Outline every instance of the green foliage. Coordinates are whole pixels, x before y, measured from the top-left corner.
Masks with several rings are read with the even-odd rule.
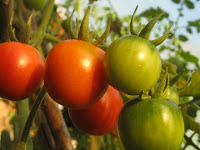
[[[200,71],[198,70],[196,70],[193,74],[189,83],[186,87],[186,88],[183,89],[179,91],[180,96],[198,96],[199,98],[200,94],[200,89],[199,91],[200,87]]]
[[[188,9],[194,9],[195,7],[194,3],[190,0],[186,0],[184,1]]]
[[[11,141],[9,132],[7,130],[3,130],[1,133],[1,141],[0,150],[9,150],[11,147]]]

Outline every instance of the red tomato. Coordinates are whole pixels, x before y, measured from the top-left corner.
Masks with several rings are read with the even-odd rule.
[[[69,108],[73,108],[77,109],[84,108],[88,107],[94,104],[102,97],[106,90],[108,86],[104,76],[103,67],[103,63],[104,51],[93,45],[87,42],[79,40],[68,40],[60,43],[55,46],[50,52],[47,57],[45,64],[45,68],[44,83],[47,90],[50,96],[57,102]]]
[[[123,102],[121,97],[117,90],[116,91],[113,87],[109,86],[106,92],[102,98],[94,105],[88,108],[84,109],[77,110],[73,109],[68,109],[69,113],[69,115],[72,121],[77,128],[84,133],[91,135],[103,135],[108,133],[112,131],[117,125],[119,114],[123,106]]]
[[[19,100],[24,99],[31,95],[39,86],[43,78],[44,64],[43,58],[42,57],[38,51],[33,47],[29,45],[24,43],[14,42],[6,42],[1,44],[0,45],[0,72],[1,70],[0,77],[0,97],[7,99],[14,100]]]

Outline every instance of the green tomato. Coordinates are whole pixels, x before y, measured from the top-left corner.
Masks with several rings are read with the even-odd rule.
[[[121,91],[131,95],[138,95],[141,91],[145,91],[151,89],[155,85],[159,78],[161,70],[161,60],[156,48],[152,43],[143,38],[133,35],[120,38],[112,43],[108,48],[105,55],[104,60],[104,65],[105,75],[109,83],[110,84]]]
[[[32,10],[33,9],[37,10],[41,10],[45,5],[47,1],[48,0],[24,0],[24,3],[27,9]]]
[[[178,150],[181,146],[184,134],[184,124],[181,112],[176,104],[171,100],[160,98],[155,98],[142,100],[138,98],[136,98],[126,103],[121,112],[119,118],[118,130],[121,141],[126,150]]]
[[[178,106],[179,102],[179,97],[178,90],[174,87],[168,86],[165,90],[163,94],[160,96],[163,98],[173,100]]]

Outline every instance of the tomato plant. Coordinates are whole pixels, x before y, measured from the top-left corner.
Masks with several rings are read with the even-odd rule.
[[[43,1],[37,0],[23,0],[24,3],[26,7],[27,8],[31,10],[33,9],[37,10],[41,10],[45,5],[47,1],[48,0],[41,0]]]
[[[171,100],[160,98],[152,98],[141,100],[140,98],[136,98],[126,103],[121,112],[119,118],[119,125],[118,127],[120,139],[121,139],[125,149],[156,150],[178,150],[180,147],[183,139],[184,131],[184,124],[181,112],[176,104]]]
[[[47,57],[45,64],[44,84],[50,96],[57,102],[69,108],[85,108],[90,106],[94,104],[102,97],[106,90],[108,86],[104,76],[103,67],[103,63],[104,51],[97,47],[87,42],[79,40],[68,40],[60,43],[55,46],[50,52]]]
[[[76,110],[72,109],[69,109],[69,115],[72,121],[77,128],[84,133],[91,135],[102,135],[106,134],[110,132],[117,126],[118,118],[120,112],[123,106],[123,102],[120,95],[117,90],[116,91],[113,87],[109,86],[105,94],[104,95],[97,103],[90,107],[85,109]]]
[[[14,42],[7,42],[0,44],[0,71],[1,69],[0,78],[0,97],[12,100],[19,100],[24,99],[31,95],[39,86],[43,78],[44,64],[43,58],[42,57],[38,51],[33,47],[29,45],[24,43]]]

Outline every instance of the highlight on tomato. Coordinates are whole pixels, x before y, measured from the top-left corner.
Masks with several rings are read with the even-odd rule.
[[[118,120],[119,114],[123,106],[123,102],[121,97],[118,91],[112,87],[110,85],[102,98],[95,104],[89,108],[77,110],[73,109],[68,109],[69,115],[74,125],[82,132],[91,135],[104,135],[110,132],[115,128],[117,127]]]
[[[44,68],[44,62],[42,57],[38,51],[33,47],[27,44],[18,42],[6,42],[1,44],[0,45],[0,71],[1,69],[0,78],[0,97],[11,100],[20,100],[24,99],[28,97],[38,88],[39,88],[41,82],[43,78]]]

